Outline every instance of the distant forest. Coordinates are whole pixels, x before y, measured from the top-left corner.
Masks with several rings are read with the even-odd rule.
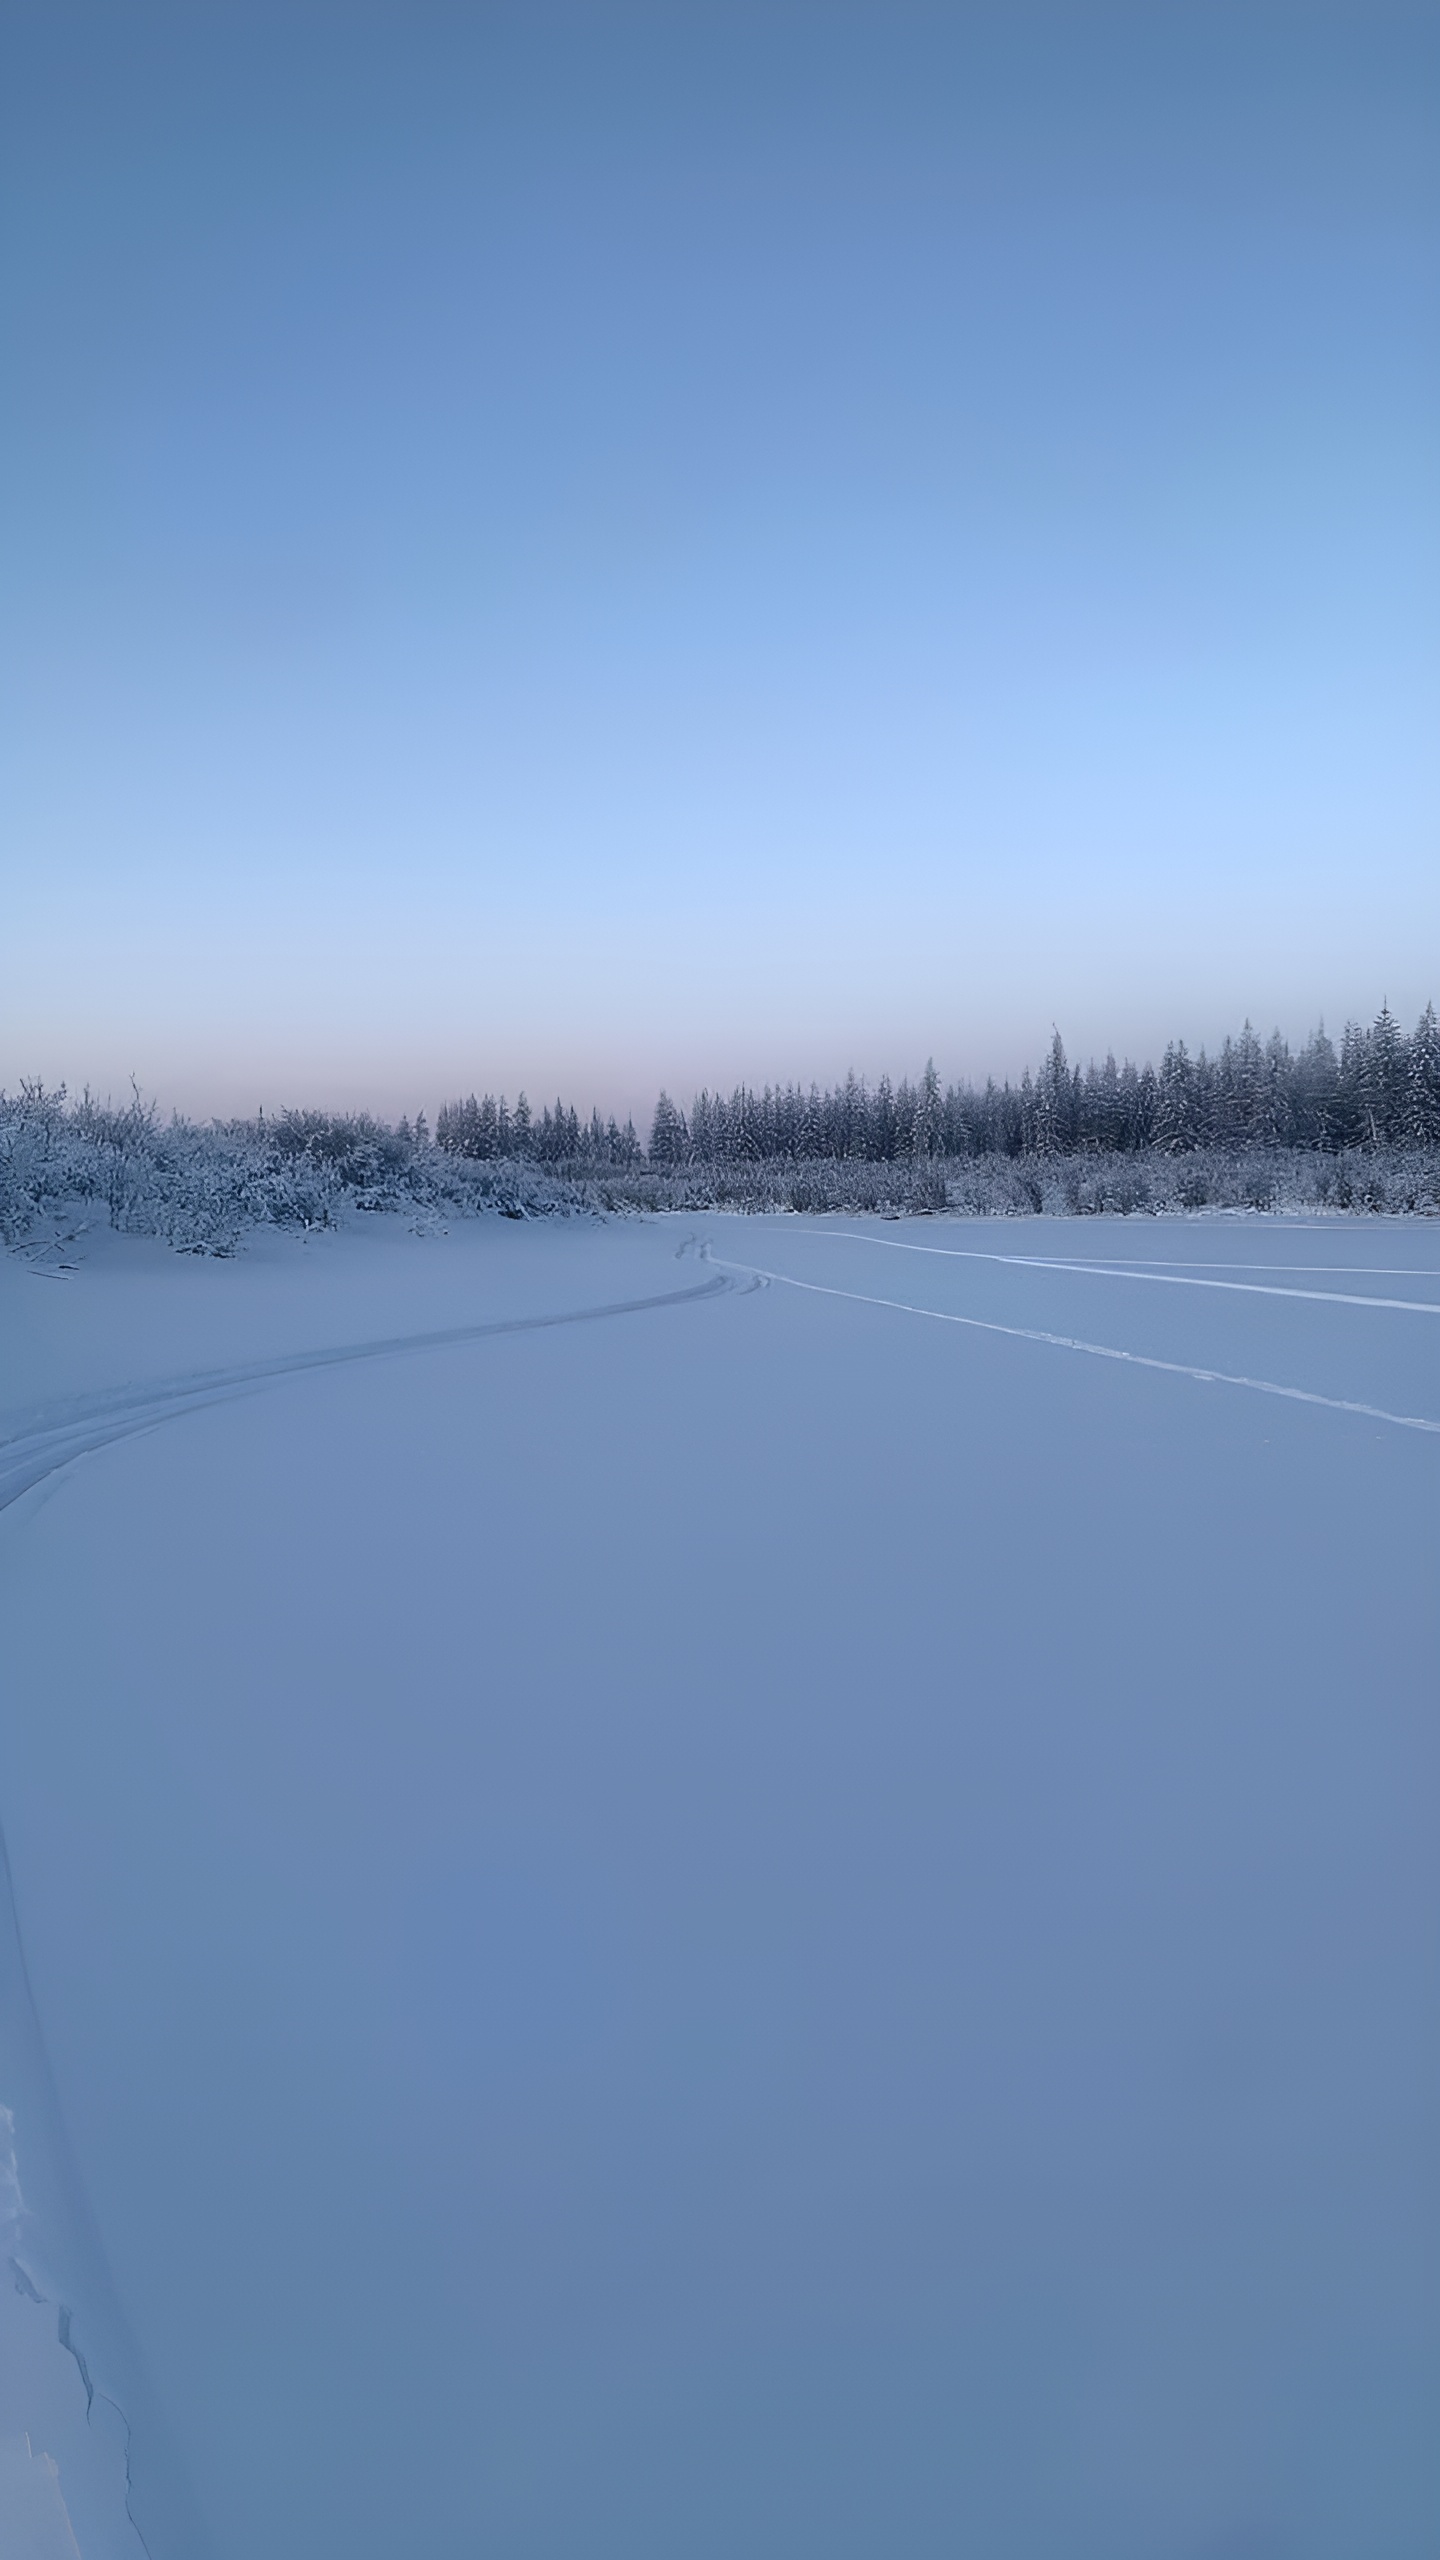
[[[1011,1082],[941,1086],[932,1063],[917,1082],[867,1084],[853,1075],[833,1090],[791,1085],[699,1094],[687,1114],[662,1092],[644,1151],[633,1126],[581,1116],[561,1101],[533,1116],[523,1094],[512,1111],[503,1096],[452,1102],[439,1111],[434,1140],[445,1153],[477,1161],[527,1161],[569,1171],[723,1167],[806,1162],[895,1165],[930,1159],[1012,1158],[1263,1150],[1440,1149],[1440,1026],[1430,1004],[1408,1037],[1385,1005],[1369,1030],[1350,1023],[1337,1047],[1321,1027],[1295,1052],[1277,1030],[1263,1044],[1248,1023],[1212,1057],[1172,1042],[1157,1069],[1107,1057],[1102,1065],[1071,1066],[1058,1031],[1040,1069]]]
[[[792,1086],[698,1095],[687,1114],[661,1094],[645,1148],[634,1128],[557,1103],[533,1116],[525,1099],[472,1098],[442,1108],[433,1138],[423,1115],[391,1127],[369,1115],[303,1110],[195,1125],[136,1096],[121,1106],[30,1084],[0,1100],[0,1241],[41,1269],[56,1269],[97,1212],[120,1232],[162,1238],[182,1251],[229,1254],[258,1226],[310,1232],[378,1211],[404,1215],[423,1233],[456,1216],[530,1217],[717,1209],[928,1215],[1141,1215],[1215,1209],[1440,1215],[1440,1029],[1431,1006],[1408,1037],[1385,1007],[1369,1030],[1347,1027],[1338,1049],[1321,1029],[1293,1054],[1278,1033],[1262,1045],[1248,1026],[1212,1059],[1172,1043],[1159,1066],[1070,1066],[1058,1034],[1041,1068],[1016,1084],[942,1087],[932,1066],[914,1084],[847,1080],[832,1091]]]

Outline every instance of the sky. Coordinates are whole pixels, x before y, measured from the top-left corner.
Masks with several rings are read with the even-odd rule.
[[[611,5],[8,4],[0,31],[0,1077],[143,1090],[200,1114],[296,1101],[400,1111],[487,1086],[645,1113],[656,1089],[884,1072],[1015,1073],[1060,1029],[1074,1056],[1215,1041],[1249,1015],[1264,1033],[1440,1000],[1440,15],[1432,6],[1206,5]]]

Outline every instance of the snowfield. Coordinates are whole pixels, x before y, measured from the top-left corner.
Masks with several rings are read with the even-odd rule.
[[[20,1935],[0,1919],[0,2210],[14,2271],[0,2307],[0,2548],[32,2560],[306,2560],[448,2553],[526,2560],[1342,2560],[1430,2560],[1440,2541],[1440,1732],[1440,1229],[1396,1220],[887,1221],[705,1216],[264,1237],[221,1265],[97,1232],[67,1277],[0,1258],[0,1793]]]

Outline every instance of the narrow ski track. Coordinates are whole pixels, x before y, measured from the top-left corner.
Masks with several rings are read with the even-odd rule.
[[[1184,1378],[1203,1385],[1219,1385],[1325,1409],[1428,1435],[1440,1435],[1440,1419],[1399,1413],[1362,1401],[1330,1396],[1317,1391],[1198,1364],[1169,1360],[1040,1328],[1014,1325],[800,1278],[791,1273],[729,1261],[722,1267],[761,1283],[773,1283],[805,1293],[843,1300],[927,1321],[995,1335]],[[702,1255],[713,1260],[708,1247],[701,1246]]]
[[[992,1264],[1024,1269],[1301,1300],[1440,1317],[1440,1300],[1416,1301],[1391,1295],[1280,1287],[1272,1283],[1219,1278],[1200,1273],[1199,1266],[1138,1267],[1113,1259],[1073,1259],[937,1245],[840,1229],[819,1231],[838,1240],[951,1261]],[[1218,1269],[1266,1269],[1303,1270],[1306,1266],[1236,1265],[1214,1266]],[[1440,1279],[1440,1273],[1421,1271],[1393,1274],[1423,1281]],[[1384,1276],[1357,1271],[1349,1276]]]

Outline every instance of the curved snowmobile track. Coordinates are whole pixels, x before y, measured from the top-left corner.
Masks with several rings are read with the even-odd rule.
[[[726,1272],[717,1272],[701,1283],[651,1296],[532,1316],[521,1316],[286,1355],[186,1377],[120,1399],[109,1397],[0,1444],[0,1511],[74,1460],[169,1420],[300,1374],[367,1361],[463,1346],[498,1337],[624,1317],[732,1293],[743,1284]]]

